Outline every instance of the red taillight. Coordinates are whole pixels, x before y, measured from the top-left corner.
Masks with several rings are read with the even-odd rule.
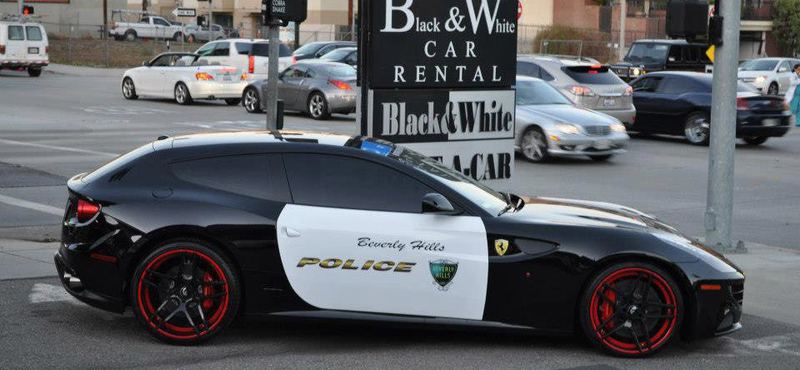
[[[351,90],[352,88],[350,85],[341,81],[331,80],[328,81],[328,82],[333,85],[342,90]]]
[[[46,46],[45,49],[45,54],[49,54],[49,46]]]
[[[737,110],[745,110],[749,109],[749,107],[747,101],[743,98],[737,98]]]
[[[567,87],[568,91],[577,96],[593,96],[595,95],[593,91],[589,88],[584,86],[569,86]]]
[[[213,80],[213,77],[209,74],[205,72],[199,72],[197,73],[196,74],[196,79],[199,80],[204,81]]]
[[[254,56],[252,55],[250,55],[249,58],[248,73],[254,73]]]
[[[5,45],[0,44],[0,54],[5,54]]]
[[[297,63],[297,59],[298,58],[294,57],[293,58],[292,64],[296,64]]]
[[[77,207],[77,218],[78,222],[83,223],[88,221],[92,219],[100,210],[99,206],[87,201],[83,200],[79,200]]]

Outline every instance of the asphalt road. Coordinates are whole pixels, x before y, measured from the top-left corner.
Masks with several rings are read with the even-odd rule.
[[[206,345],[191,348],[167,346],[154,341],[131,316],[106,313],[78,303],[68,297],[53,278],[0,281],[0,368],[120,368],[435,368],[648,369],[676,368],[729,369],[733,368],[800,369],[800,322],[794,319],[779,321],[747,313],[745,330],[720,339],[678,344],[649,360],[623,360],[605,356],[578,338],[547,338],[445,329],[403,328],[345,323],[316,323],[240,321],[229,332]],[[92,169],[159,136],[225,130],[255,130],[264,127],[265,116],[247,114],[242,107],[228,107],[221,103],[200,103],[186,108],[165,100],[123,100],[117,77],[94,77],[47,74],[31,79],[26,74],[0,71],[0,189],[0,239],[58,240],[60,213],[66,199],[65,179]],[[540,166],[517,160],[514,179],[502,188],[520,194],[598,200],[624,204],[655,215],[691,235],[703,236],[708,148],[693,147],[679,139],[663,137],[635,137],[628,153],[603,164],[581,159],[561,159]],[[737,149],[735,225],[735,238],[800,251],[800,129],[783,138],[771,140],[759,148],[742,146]],[[286,118],[287,128],[356,133],[354,116],[336,116],[332,121],[320,122],[293,113]],[[4,269],[4,250],[0,245],[0,269]],[[779,291],[775,295],[797,293]]]

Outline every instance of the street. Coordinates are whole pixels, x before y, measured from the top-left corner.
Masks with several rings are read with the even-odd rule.
[[[800,369],[800,316],[795,286],[800,274],[800,129],[755,148],[741,144],[737,149],[733,239],[744,241],[751,253],[729,256],[748,273],[742,330],[729,336],[696,342],[679,342],[649,360],[627,360],[611,357],[594,349],[584,339],[539,337],[448,328],[401,328],[386,324],[324,323],[243,319],[214,341],[197,347],[170,346],[157,342],[141,329],[129,310],[122,316],[97,310],[75,300],[60,287],[51,258],[59,239],[68,178],[93,169],[160,136],[220,131],[261,130],[265,125],[265,114],[248,114],[242,106],[227,106],[221,102],[202,102],[182,107],[169,100],[123,100],[119,75],[88,76],[81,73],[45,73],[39,78],[29,78],[26,73],[1,71],[0,78],[0,175],[0,309],[0,342],[5,352],[0,358],[0,368],[107,368],[128,367],[153,368],[440,368],[643,369],[684,368],[723,369],[739,368]],[[530,164],[518,156],[514,176],[501,188],[517,194],[581,199],[622,204],[655,216],[691,236],[703,237],[709,148],[689,145],[682,137],[633,135],[628,152],[602,164],[586,159],[557,159],[545,164]],[[309,130],[356,134],[355,115],[335,115],[330,121],[316,121],[304,115],[288,113],[285,130]]]

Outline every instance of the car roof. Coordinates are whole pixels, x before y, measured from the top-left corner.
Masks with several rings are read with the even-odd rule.
[[[225,41],[240,42],[248,42],[252,43],[269,42],[269,40],[265,39],[257,39],[237,38],[233,38],[229,39],[226,39],[210,41],[213,42]]]
[[[596,64],[599,62],[592,58],[570,55],[546,54],[519,54],[517,60],[529,61],[533,60],[542,61],[550,61],[550,62],[566,64],[571,63],[592,64]]]
[[[282,143],[315,144],[342,147],[355,137],[351,135],[319,132],[296,131],[290,130],[281,130],[279,131],[255,131],[225,132],[205,133],[177,136],[172,139],[172,148],[183,148],[207,146],[222,145],[234,145]]]
[[[330,65],[334,66],[343,65],[343,63],[318,59],[307,59],[305,60],[301,60],[294,64],[297,65]]]
[[[521,81],[544,82],[542,79],[524,75],[517,75],[516,78],[518,82]]]
[[[686,40],[682,39],[641,39],[633,42],[634,44],[639,43],[652,43],[657,44],[680,45],[687,45],[704,46],[708,45],[701,43],[690,43]]]

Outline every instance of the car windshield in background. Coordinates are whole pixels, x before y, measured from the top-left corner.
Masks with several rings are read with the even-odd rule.
[[[759,60],[750,60],[743,63],[740,67],[741,71],[771,71],[775,69],[779,62],[778,60],[766,60],[763,59]]]
[[[557,90],[547,83],[538,81],[522,81],[518,80],[516,87],[516,97],[517,105],[533,105],[562,104],[569,105],[573,104],[569,100]]]
[[[319,43],[311,43],[302,46],[295,51],[295,54],[300,55],[313,54],[322,47],[323,44]]]
[[[669,45],[660,44],[656,44],[634,43],[625,59],[627,61],[657,61],[665,59],[669,50]]]
[[[319,59],[323,60],[336,61],[343,59],[349,55],[353,50],[353,49],[348,48],[344,48],[342,49],[338,49],[330,52],[326,54]]]
[[[562,70],[571,78],[575,81],[581,84],[612,85],[619,84],[624,84],[624,82],[615,74],[610,71],[608,67],[590,66],[575,66],[571,67],[562,67]]]
[[[269,43],[236,43],[236,47],[237,51],[240,55],[250,55],[262,57],[269,57]],[[284,44],[279,44],[279,53],[280,57],[291,57],[292,53],[290,49]]]
[[[343,65],[335,64],[327,64],[320,66],[320,69],[324,70],[327,74],[334,78],[343,79],[356,79],[356,70],[352,66],[341,64]]]

